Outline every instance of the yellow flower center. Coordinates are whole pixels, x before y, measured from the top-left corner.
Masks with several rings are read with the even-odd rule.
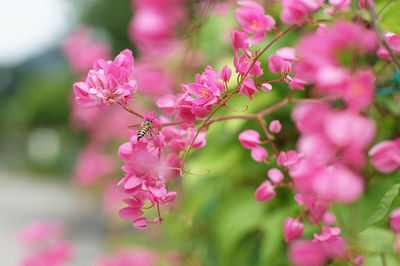
[[[252,30],[255,30],[259,28],[259,25],[255,19],[254,21],[253,19],[252,24],[250,27]]]
[[[207,89],[203,87],[202,87],[199,89],[201,93],[201,97],[209,97],[209,93]]]

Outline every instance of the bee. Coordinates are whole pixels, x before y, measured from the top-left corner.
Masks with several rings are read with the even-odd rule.
[[[144,137],[146,133],[150,132],[150,135],[153,127],[153,121],[149,119],[146,119],[145,121],[141,123],[140,127],[138,128],[137,135],[137,141],[138,141],[143,137]]]

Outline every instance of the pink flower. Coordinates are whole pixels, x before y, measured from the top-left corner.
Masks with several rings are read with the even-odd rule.
[[[270,92],[272,89],[272,85],[268,83],[262,83],[260,86],[261,90],[265,92]]]
[[[280,183],[284,179],[284,175],[283,174],[279,169],[275,168],[272,168],[268,170],[268,176],[274,184],[276,184]]]
[[[218,77],[225,82],[229,82],[230,78],[232,74],[232,72],[230,68],[229,68],[226,64],[218,74]]]
[[[369,105],[373,101],[374,97],[374,91],[375,87],[374,80],[373,76],[367,71],[362,71],[364,72],[360,72],[350,79],[346,86],[344,90],[343,95],[344,100],[349,108],[357,111],[363,109]]]
[[[257,147],[260,142],[259,137],[260,139],[260,136],[258,132],[254,130],[246,130],[239,134],[239,140],[242,146],[247,149],[252,149],[256,147]]]
[[[278,56],[286,61],[290,62],[288,63],[292,63],[295,61],[296,57],[296,52],[295,48],[289,47],[283,47],[275,51],[277,56]]]
[[[307,1],[295,0],[283,0],[282,3],[283,8],[280,16],[282,20],[285,24],[294,24],[301,25],[304,19],[310,14],[307,13],[312,13],[317,11],[323,3],[323,0],[311,0]]]
[[[263,162],[266,158],[268,156],[268,152],[267,151],[264,147],[260,146],[258,146],[256,147],[251,149],[251,156],[255,161],[259,162]]]
[[[325,212],[323,216],[323,222],[328,225],[332,225],[335,224],[336,220],[336,219],[335,215],[330,212]]]
[[[247,43],[248,37],[245,33],[238,31],[235,30],[231,32],[232,44],[234,50],[236,51],[240,49],[246,50],[249,46],[248,41]]]
[[[243,82],[239,91],[239,96],[243,94],[247,95],[250,99],[251,101],[252,99],[252,95],[255,93],[259,93],[259,92],[256,87],[253,79],[249,78],[246,78]]]
[[[327,202],[317,198],[317,196],[310,194],[311,195],[296,194],[295,197],[296,202],[301,205],[305,205],[307,211],[311,212],[310,213],[309,218],[310,216],[310,223],[313,224],[317,223],[321,221],[322,221],[324,215],[328,207],[328,206]]]
[[[345,257],[346,250],[346,246],[344,241],[343,238],[338,236],[339,235],[341,231],[340,229],[336,227],[332,227],[324,226],[322,229],[322,235],[314,234],[314,238],[313,243],[318,244],[324,251],[326,255],[332,259],[341,258]]]
[[[395,35],[395,34],[390,32],[386,32],[385,35],[386,41],[389,47],[395,52],[400,52],[400,35]],[[377,52],[377,55],[382,58],[387,60],[391,60],[391,57],[389,53],[385,47],[380,47]]]
[[[99,58],[110,58],[111,50],[108,44],[94,37],[94,30],[88,27],[84,26],[85,27],[80,27],[74,30],[74,32],[64,41],[62,49],[69,63],[74,71],[80,74],[86,73],[92,67],[94,62]]]
[[[397,234],[399,234],[400,232],[400,208],[396,208],[398,209],[393,210],[390,215],[390,225],[393,231]]]
[[[264,202],[268,201],[272,199],[276,196],[276,193],[270,181],[264,181],[257,189],[255,192],[256,200],[256,201],[260,202]]]
[[[291,64],[280,57],[275,55],[271,55],[269,58],[269,62],[268,64],[269,70],[273,73],[281,73],[279,72],[289,73],[291,70]]]
[[[400,138],[396,138],[398,139],[392,140],[384,141],[374,145],[371,149],[368,154],[372,157],[372,163],[380,172],[385,173],[390,173],[396,171],[400,166]]]
[[[74,177],[78,184],[84,186],[90,185],[97,181],[101,178],[111,174],[115,172],[116,166],[114,158],[104,153],[100,147],[101,146],[91,145],[81,151],[79,155],[77,164],[75,170]]]
[[[329,0],[329,4],[336,8],[337,9],[347,9],[349,6],[351,1],[349,0]]]
[[[248,76],[255,76],[257,77],[263,74],[263,71],[261,67],[260,68],[261,62],[257,61],[252,67],[253,60],[246,55],[246,53],[243,53],[241,57],[238,60],[238,56],[236,52],[234,58],[234,64],[236,72],[244,76],[248,71]]]
[[[137,219],[132,221],[132,225],[138,229],[145,229],[147,226],[149,222],[148,221],[146,217],[140,217],[142,218],[137,218]]]
[[[293,243],[290,247],[288,256],[291,262],[294,266],[321,266],[325,265],[325,255],[323,250],[317,245],[307,240],[302,240]]]
[[[85,82],[76,82],[73,86],[76,97],[76,101],[80,107],[92,107],[97,106],[101,108],[106,108],[113,104],[121,103],[124,106],[128,100],[132,100],[132,94],[136,89],[136,81],[128,79],[133,69],[133,61],[132,52],[129,50],[124,50],[117,56],[113,62],[99,59],[94,66],[95,70],[91,70],[88,75]]]
[[[353,263],[356,265],[363,265],[365,261],[365,260],[364,256],[360,255],[361,256],[357,256],[354,260]]]
[[[364,190],[364,183],[362,178],[358,175],[352,171],[341,165],[337,165],[333,166],[330,166],[323,170],[317,173],[313,185],[315,193],[322,199],[331,201],[334,200],[338,201],[342,203],[351,203],[358,199],[362,194]]]
[[[280,152],[279,156],[278,157],[277,162],[279,166],[291,166],[298,163],[300,160],[300,156],[296,151],[292,151],[292,150],[285,153],[286,152]]]
[[[285,242],[288,243],[301,237],[303,233],[304,229],[304,225],[298,220],[291,217],[287,217],[285,220],[284,225],[284,234]]]
[[[269,130],[273,133],[278,133],[280,132],[282,127],[280,121],[278,120],[275,120],[271,121],[271,122],[269,126]]]
[[[239,1],[238,4],[244,6],[236,9],[235,14],[237,20],[241,25],[244,31],[251,34],[256,34],[246,41],[250,44],[255,44],[261,42],[266,36],[265,32],[272,29],[275,25],[275,20],[270,16],[264,14],[265,12],[263,7],[257,3],[252,1]]]

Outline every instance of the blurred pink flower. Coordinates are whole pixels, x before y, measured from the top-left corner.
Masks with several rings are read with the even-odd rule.
[[[258,146],[256,147],[251,149],[251,156],[254,160],[258,162],[262,162],[267,158],[268,154],[267,150],[263,147],[262,146]]]
[[[322,229],[322,233],[323,234],[319,235],[315,233],[313,243],[318,245],[323,249],[325,254],[331,259],[342,258],[346,255],[346,245],[342,237],[338,237],[341,231],[340,229],[336,227],[332,227],[324,226]]]
[[[272,54],[269,58],[268,66],[270,71],[273,73],[278,73],[282,72],[287,73],[291,72],[291,63],[290,63],[279,56],[273,55]]]
[[[288,243],[301,237],[303,233],[304,229],[304,225],[297,219],[295,219],[291,217],[288,217],[285,219],[283,231],[284,233],[285,242]]]
[[[74,30],[74,31],[63,43],[62,50],[66,57],[72,69],[76,72],[80,74],[84,74],[90,70],[97,59],[101,58],[105,58],[107,59],[111,57],[111,49],[108,44],[99,39],[94,38],[94,30],[87,26],[81,26]]]
[[[400,208],[397,208],[391,212],[390,217],[390,225],[392,229],[396,234],[400,234]]]
[[[269,125],[269,130],[273,133],[278,133],[280,132],[282,128],[281,124],[279,120],[273,120]]]
[[[102,178],[113,173],[117,170],[117,167],[113,157],[105,153],[100,146],[92,144],[86,147],[80,152],[77,163],[75,167],[74,178],[76,182],[80,185],[85,186],[90,185]]]
[[[324,251],[317,245],[308,240],[300,240],[302,241],[297,241],[290,245],[288,255],[291,263],[295,266],[321,266],[325,265],[325,260],[326,262]]]
[[[390,173],[396,171],[400,166],[400,138],[396,138],[398,139],[384,141],[374,145],[371,149],[368,154],[372,158],[371,162],[380,172],[385,173]]]
[[[276,196],[276,193],[273,186],[270,181],[264,181],[257,189],[255,192],[256,200],[259,202],[263,202],[268,201],[272,199]]]
[[[282,182],[284,178],[284,176],[282,172],[278,169],[276,168],[272,168],[268,170],[268,176],[274,184],[277,184]]]

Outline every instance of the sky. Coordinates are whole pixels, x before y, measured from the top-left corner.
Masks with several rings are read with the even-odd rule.
[[[0,0],[0,66],[4,67],[17,65],[27,59],[38,54],[47,49],[61,42],[72,26],[75,18],[72,14],[72,7],[68,0]]]

